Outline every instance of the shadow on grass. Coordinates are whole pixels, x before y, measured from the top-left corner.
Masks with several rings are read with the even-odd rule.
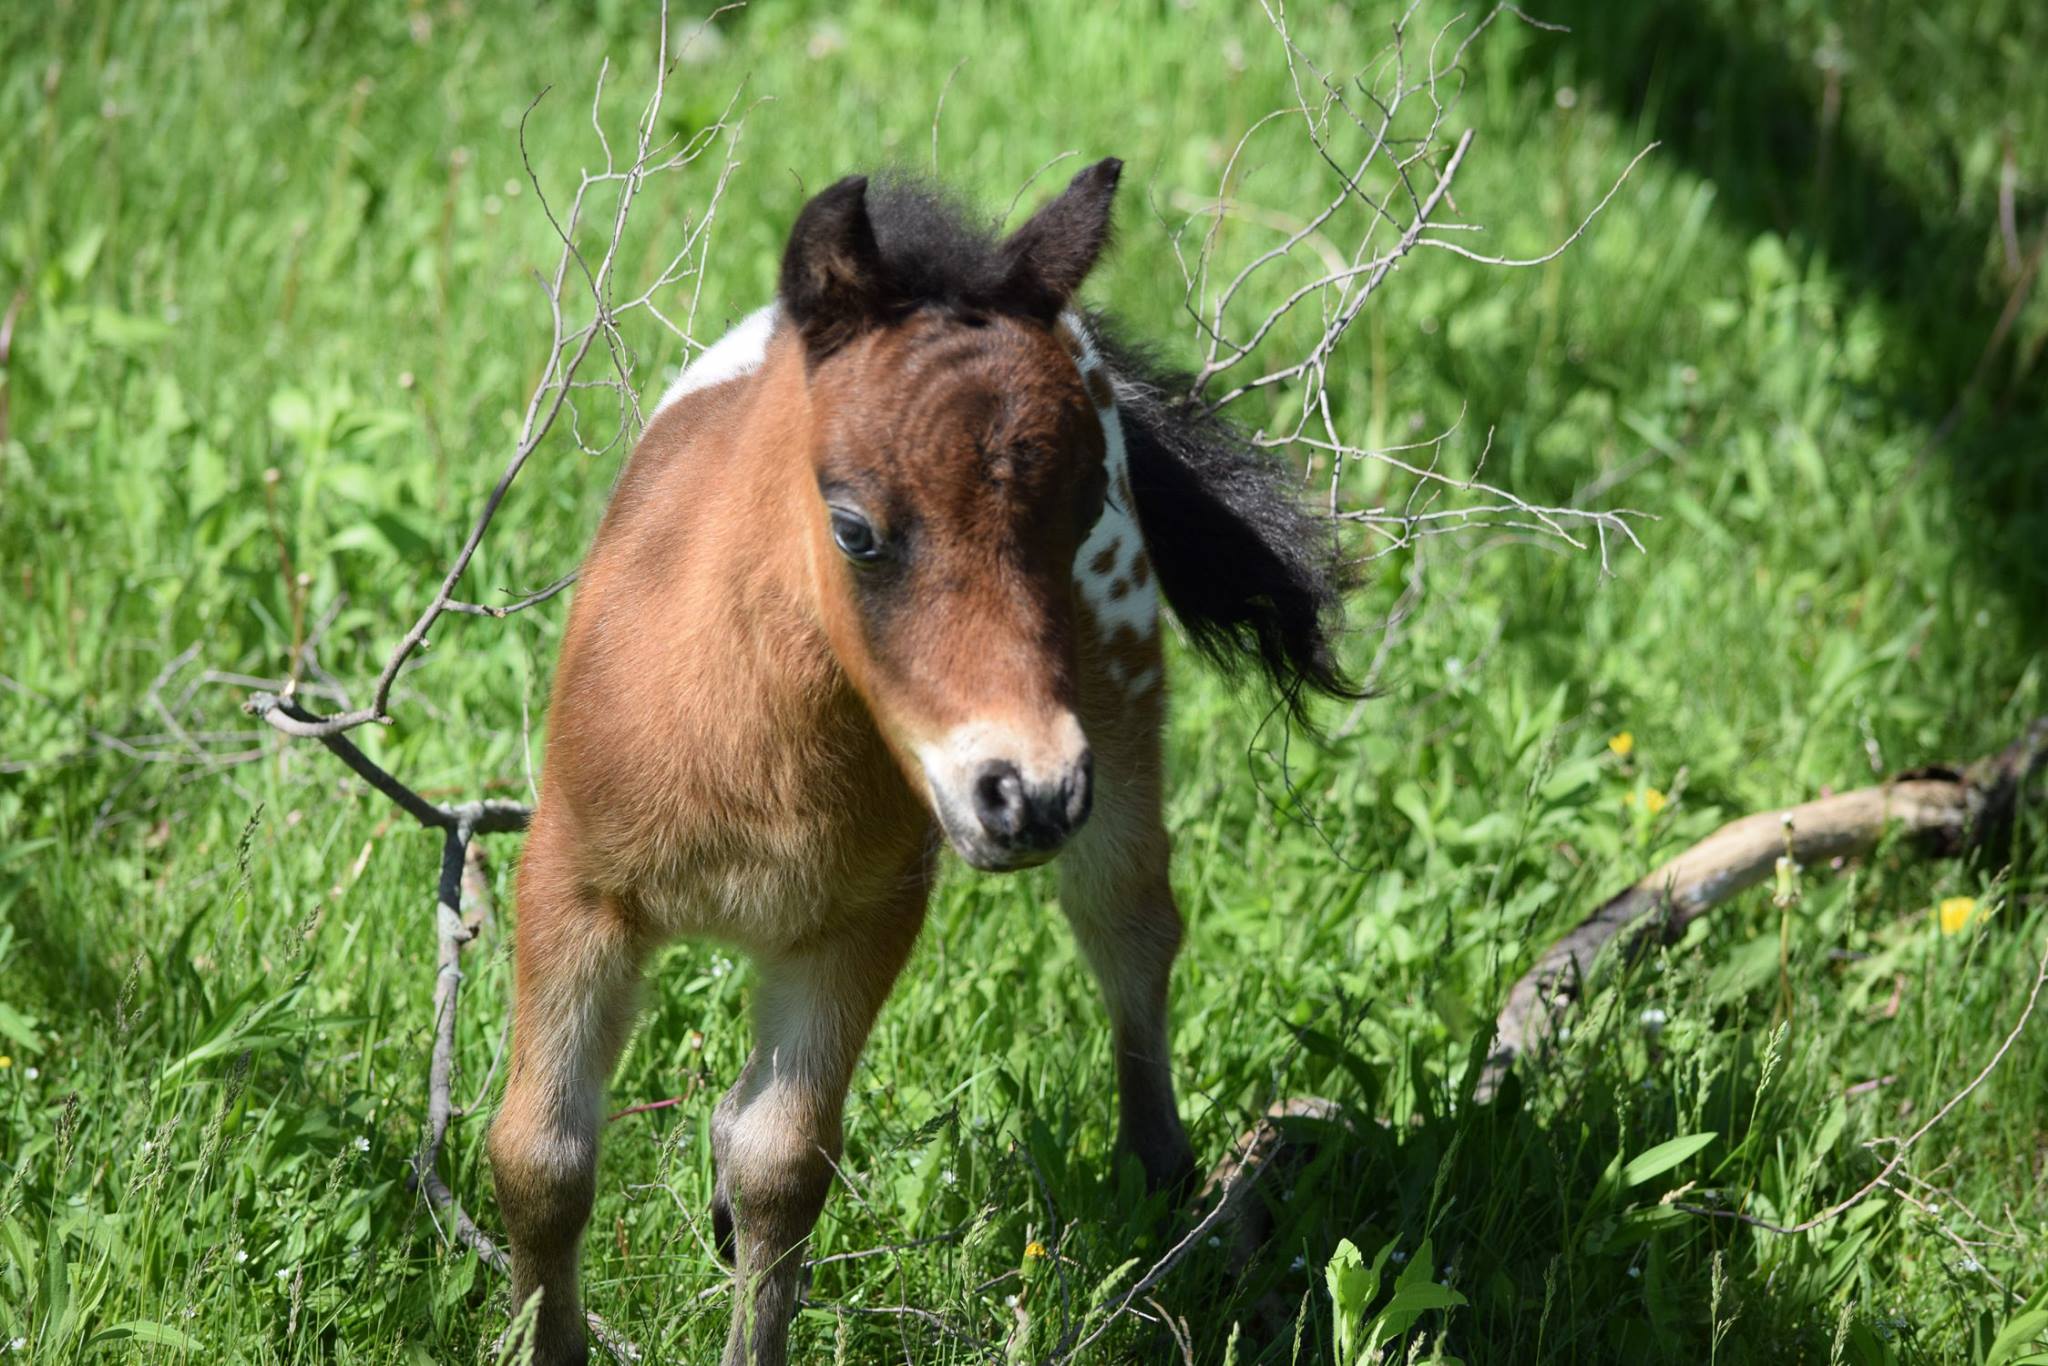
[[[1659,1202],[1688,1172],[1711,1172],[1711,1159],[1629,1189],[1619,1180],[1622,1115],[1657,1104],[1652,1096],[1620,1094],[1621,1075],[1597,1068],[1558,1106],[1526,1107],[1521,1082],[1512,1080],[1495,1104],[1459,1113],[1421,1114],[1405,1126],[1391,1126],[1347,1105],[1335,1117],[1282,1120],[1286,1142],[1255,1195],[1272,1224],[1268,1238],[1247,1261],[1210,1248],[1202,1265],[1155,1293],[1158,1307],[1182,1321],[1198,1360],[1223,1360],[1235,1333],[1235,1361],[1268,1364],[1334,1362],[1332,1308],[1324,1271],[1339,1239],[1349,1239],[1368,1264],[1391,1247],[1370,1313],[1386,1310],[1397,1279],[1427,1247],[1433,1260],[1426,1277],[1464,1297],[1447,1319],[1431,1313],[1413,1325],[1455,1358],[1472,1363],[1536,1362],[1697,1363],[1714,1354],[1716,1322],[1730,1336],[1719,1345],[1723,1359],[1827,1359],[1844,1269],[1803,1266],[1765,1286],[1717,1287],[1717,1255],[1737,1242],[1741,1229],[1673,1212]],[[1158,1328],[1130,1360],[1181,1360],[1181,1352],[1165,1328]],[[1736,1092],[1725,1078],[1708,1113],[1736,1109]],[[1851,1324],[1850,1339],[1869,1339],[1872,1330],[1860,1321]]]
[[[1548,0],[1539,14],[1571,29],[1570,37],[1528,44],[1522,78],[1588,89],[1662,143],[1661,152],[1716,185],[1716,212],[1753,234],[1773,232],[1822,259],[1879,310],[1885,332],[1879,404],[1938,435],[1919,456],[1927,477],[1947,480],[1966,514],[1958,557],[2002,595],[2029,649],[2048,639],[2048,363],[2016,355],[2013,337],[1988,351],[2001,314],[2020,290],[1997,217],[1995,193],[1968,194],[1956,147],[1967,137],[2013,130],[2021,159],[2040,154],[2018,135],[2048,115],[2020,81],[2015,52],[2048,49],[2048,6],[2021,5],[1950,28],[1946,49],[1908,23],[1869,23],[1847,35],[1805,31],[1761,6],[1672,0],[1619,7],[1603,0]],[[1899,136],[1887,156],[1883,120],[1905,129],[1922,114],[1954,124],[1945,138]],[[2016,204],[2020,258],[2034,243],[2044,205],[2023,189]]]

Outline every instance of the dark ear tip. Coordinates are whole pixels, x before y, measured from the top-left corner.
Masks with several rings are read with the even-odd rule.
[[[1119,183],[1124,163],[1120,158],[1109,157],[1084,170],[1077,179],[1101,184],[1106,188],[1112,189]]]
[[[855,174],[843,177],[817,195],[815,199],[835,202],[848,199],[859,200],[864,198],[869,179],[866,175]]]

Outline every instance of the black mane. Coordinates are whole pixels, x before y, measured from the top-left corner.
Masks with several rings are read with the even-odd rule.
[[[1310,510],[1295,493],[1288,467],[1224,418],[1189,397],[1190,379],[1119,337],[1111,318],[1091,313],[1089,325],[1110,370],[1125,435],[1136,513],[1167,603],[1199,651],[1230,677],[1255,662],[1297,720],[1303,719],[1308,690],[1351,699],[1364,695],[1336,660],[1332,638],[1342,619],[1342,594],[1349,584],[1332,522]],[[888,295],[905,311],[926,306],[1050,318],[1044,296],[1021,296],[996,223],[977,218],[955,198],[922,180],[887,175],[866,183],[865,206]]]
[[[1227,675],[1240,676],[1247,661],[1259,665],[1296,721],[1306,723],[1306,691],[1355,700],[1368,693],[1349,678],[1336,657],[1332,638],[1341,625],[1344,593],[1354,578],[1342,560],[1334,522],[1310,509],[1296,493],[1291,469],[1223,417],[1191,397],[1192,377],[1159,362],[1150,352],[1120,339],[1107,315],[1091,314],[1089,323],[1112,374],[1119,416],[1122,420],[1138,520],[1167,602],[1198,650]]]

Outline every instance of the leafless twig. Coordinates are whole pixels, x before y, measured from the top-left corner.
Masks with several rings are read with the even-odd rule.
[[[539,279],[551,322],[548,360],[527,402],[515,447],[434,594],[386,659],[366,706],[318,716],[299,708],[272,708],[259,712],[273,728],[294,737],[322,739],[371,723],[390,724],[391,692],[408,661],[427,644],[429,632],[445,613],[502,617],[551,598],[574,580],[572,575],[509,607],[491,608],[458,601],[455,593],[513,484],[566,411],[579,438],[574,396],[579,389],[601,388],[614,393],[620,404],[619,424],[604,451],[639,429],[641,420],[634,377],[635,356],[622,331],[621,320],[642,310],[691,346],[696,294],[716,212],[737,163],[736,152],[745,117],[736,91],[717,120],[683,140],[661,134],[659,117],[673,60],[665,5],[655,86],[636,125],[636,141],[630,162],[618,161],[596,115],[608,67],[599,76],[591,117],[603,152],[602,169],[584,171],[564,210],[557,213],[525,148],[524,128],[545,90],[521,119],[521,147],[528,177],[560,244],[553,273]],[[702,210],[683,227],[682,244],[653,280],[633,296],[620,297],[620,251],[633,205],[652,178],[692,166],[721,144],[725,153]],[[593,190],[612,190],[609,233],[594,261],[578,244],[586,213],[594,210]],[[688,313],[680,326],[663,313],[658,297],[686,280],[693,284]],[[585,365],[601,342],[612,366],[609,378],[593,381],[582,377]],[[588,295],[583,316],[574,313],[578,295]],[[572,270],[583,288],[571,287]]]
[[[642,311],[689,346],[711,229],[732,172],[745,115],[736,91],[716,121],[686,137],[663,132],[661,111],[675,60],[665,4],[652,90],[639,116],[628,156],[616,155],[600,115],[609,64],[598,75],[589,116],[603,157],[599,169],[584,169],[573,193],[558,212],[526,150],[525,129],[539,96],[520,122],[520,146],[529,181],[559,243],[552,274],[537,275],[551,327],[546,363],[527,400],[515,446],[431,597],[387,657],[364,706],[349,706],[346,689],[320,672],[312,650],[339,604],[309,632],[304,630],[304,578],[296,573],[274,511],[278,474],[265,480],[292,617],[292,645],[283,684],[210,671],[206,679],[255,685],[243,709],[276,733],[317,740],[353,772],[415,821],[442,834],[442,860],[436,900],[437,957],[425,1135],[412,1161],[412,1180],[444,1235],[501,1272],[509,1268],[505,1252],[472,1220],[440,1172],[439,1157],[457,1110],[453,1100],[463,950],[476,936],[476,923],[464,913],[465,889],[480,915],[481,872],[465,880],[472,843],[480,835],[523,830],[532,813],[525,803],[488,799],[452,804],[433,802],[370,758],[347,734],[361,725],[391,723],[393,691],[443,615],[503,618],[550,601],[576,581],[573,572],[501,606],[462,601],[456,592],[517,478],[564,417],[579,450],[606,451],[635,435],[643,423],[633,351],[621,321]],[[718,148],[723,150],[700,209],[683,221],[680,247],[636,294],[621,287],[621,249],[634,205],[650,180],[692,166]],[[617,400],[616,428],[598,447],[585,441],[577,396],[608,391]],[[615,1360],[636,1360],[639,1350],[592,1315],[591,1332]],[[679,324],[664,311],[664,297],[685,284],[689,290]],[[339,699],[342,709],[321,715],[303,703],[316,694]],[[606,194],[605,217],[586,251],[585,215],[596,216]],[[600,349],[610,368],[604,379],[587,376],[586,365]],[[95,743],[134,750],[116,738],[91,731]],[[696,26],[690,38],[733,7],[725,6]],[[181,730],[173,710],[162,710],[174,733]],[[178,734],[187,750],[195,737]]]
[[[1475,133],[1447,131],[1464,79],[1463,58],[1480,35],[1502,16],[1549,29],[1511,4],[1497,4],[1468,29],[1457,18],[1421,44],[1411,29],[1417,10],[1411,6],[1392,24],[1390,44],[1367,69],[1348,79],[1327,71],[1297,44],[1283,0],[1261,0],[1290,76],[1295,102],[1254,122],[1227,158],[1215,200],[1193,202],[1191,218],[1208,220],[1191,260],[1183,254],[1184,304],[1203,352],[1188,397],[1214,410],[1258,400],[1286,419],[1258,434],[1259,444],[1302,455],[1309,473],[1326,464],[1329,516],[1367,537],[1359,559],[1373,561],[1437,536],[1490,529],[1528,532],[1576,549],[1595,547],[1604,573],[1616,546],[1641,547],[1632,522],[1644,515],[1631,510],[1539,505],[1481,477],[1487,449],[1468,474],[1442,468],[1445,446],[1461,422],[1428,441],[1401,446],[1354,434],[1330,386],[1340,349],[1373,298],[1417,249],[1434,248],[1483,265],[1508,268],[1542,265],[1564,252],[1588,230],[1653,146],[1639,152],[1577,226],[1549,251],[1526,259],[1487,254],[1452,240],[1482,229],[1457,211],[1452,185],[1474,147]],[[1289,127],[1301,133],[1331,183],[1305,218],[1246,205],[1252,143],[1282,136]],[[1279,236],[1226,274],[1222,228],[1231,219]],[[1401,458],[1401,451],[1427,448],[1426,464]],[[1371,480],[1346,475],[1359,465],[1375,467]],[[1247,300],[1275,295],[1278,300],[1247,312]],[[1384,424],[1383,410],[1367,426]]]

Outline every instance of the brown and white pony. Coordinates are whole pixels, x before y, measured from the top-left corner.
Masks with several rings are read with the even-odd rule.
[[[1182,937],[1162,823],[1160,592],[1197,646],[1224,665],[1254,659],[1295,705],[1305,687],[1349,693],[1328,645],[1339,589],[1329,526],[1295,504],[1282,471],[1136,355],[1115,348],[1072,298],[1107,242],[1119,161],[1095,164],[1012,235],[997,240],[928,188],[849,177],[805,205],[786,245],[778,298],[695,361],[663,398],[621,478],[582,572],[554,684],[541,796],[519,871],[514,1059],[489,1151],[511,1249],[515,1306],[540,1291],[537,1361],[582,1362],[587,1350],[578,1287],[579,1242],[593,1202],[603,1086],[634,1021],[637,978],[649,951],[677,935],[707,936],[744,949],[756,965],[753,1054],[714,1114],[715,1226],[736,1275],[727,1364],[784,1362],[805,1244],[832,1182],[850,1070],[920,930],[942,840],[976,869],[1007,872],[1060,857],[1060,902],[1108,1002],[1116,1056],[1120,1140],[1156,1187],[1182,1184],[1194,1169],[1169,1076],[1168,974]]]

